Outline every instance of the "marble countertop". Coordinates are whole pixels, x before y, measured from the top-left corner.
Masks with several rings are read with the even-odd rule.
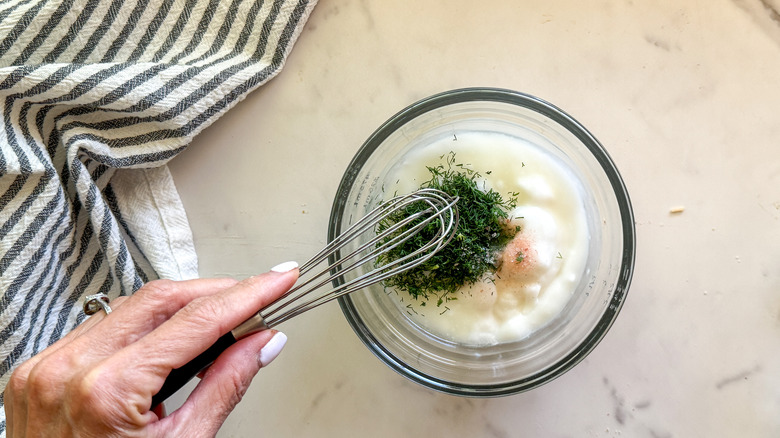
[[[280,75],[253,93],[203,133],[170,166],[192,225],[202,276],[247,277],[288,259],[303,261],[324,245],[331,203],[343,171],[364,140],[388,117],[416,100],[447,89],[476,86],[503,87],[532,94],[559,106],[586,126],[608,150],[622,174],[633,201],[638,241],[635,275],[623,311],[601,344],[577,367],[544,386],[522,394],[494,399],[469,399],[440,394],[411,383],[384,365],[361,344],[334,302],[281,326],[290,339],[280,358],[256,377],[251,389],[222,428],[219,436],[374,437],[452,436],[503,437],[780,437],[780,68],[780,3],[768,0],[578,1],[450,0],[373,2],[349,0],[320,0]],[[683,213],[669,212],[682,205]]]

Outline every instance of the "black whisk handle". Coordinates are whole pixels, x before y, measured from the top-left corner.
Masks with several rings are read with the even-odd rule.
[[[181,388],[194,377],[214,362],[221,353],[237,341],[231,332],[229,332],[220,338],[210,347],[205,351],[189,362],[181,367],[173,370],[169,374],[159,392],[152,397],[152,407],[156,407]]]

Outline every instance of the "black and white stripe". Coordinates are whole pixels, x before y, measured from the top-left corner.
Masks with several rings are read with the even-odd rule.
[[[81,322],[80,301],[84,295],[101,291],[112,297],[130,294],[145,282],[160,275],[155,255],[141,242],[135,216],[127,211],[128,188],[119,186],[118,172],[136,172],[156,185],[154,191],[176,193],[159,170],[200,132],[248,93],[277,74],[317,0],[0,0],[0,235],[0,388],[4,387],[15,365],[44,349]],[[3,417],[0,432],[6,431]]]

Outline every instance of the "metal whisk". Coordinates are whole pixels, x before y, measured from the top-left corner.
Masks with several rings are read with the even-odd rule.
[[[306,311],[342,296],[369,286],[424,263],[452,239],[458,224],[457,198],[435,189],[421,189],[410,194],[395,197],[381,204],[343,232],[318,253],[300,266],[299,279],[293,288],[221,338],[206,351],[185,365],[171,372],[160,390],[152,399],[152,406],[156,406],[179,389],[218,357],[220,353],[238,340],[251,334],[271,328]],[[398,247],[419,234],[423,229],[434,230],[433,237],[402,257],[377,263],[377,258]],[[414,208],[416,212],[388,225],[377,234],[377,226],[396,213],[418,203],[425,208]],[[347,281],[344,276],[354,272],[356,277]]]

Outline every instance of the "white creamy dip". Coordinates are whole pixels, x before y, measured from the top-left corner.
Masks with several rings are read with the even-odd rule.
[[[409,313],[414,321],[433,334],[455,342],[473,345],[489,345],[522,339],[549,322],[565,307],[584,272],[588,252],[589,234],[581,186],[571,172],[554,157],[537,147],[520,139],[493,133],[464,132],[439,140],[406,155],[403,161],[388,174],[385,185],[386,192],[409,193],[431,178],[426,166],[446,165],[444,155],[455,152],[455,161],[476,170],[482,177],[478,182],[480,187],[491,188],[507,199],[517,192],[517,208],[510,212],[513,226],[520,226],[520,231],[499,256],[503,262],[498,272],[474,284],[463,286],[453,297],[458,298],[436,306],[436,298],[422,306],[423,299],[416,300],[402,291],[400,308]]]

